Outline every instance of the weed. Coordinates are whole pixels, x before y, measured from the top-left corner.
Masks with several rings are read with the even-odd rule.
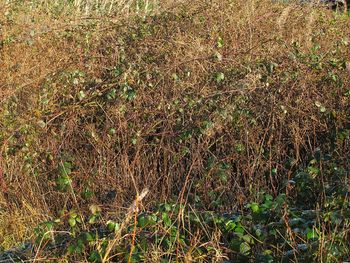
[[[4,255],[6,261],[14,253],[21,259],[42,259],[59,258],[72,262],[88,261],[93,262],[207,262],[218,261],[247,262],[252,261],[339,262],[349,258],[349,113],[349,19],[332,11],[306,5],[264,1],[188,1],[0,1],[4,11],[0,15],[0,58],[3,68],[0,72],[0,138],[1,146],[0,169],[0,245],[6,250],[29,239],[37,241],[22,256],[18,250]]]

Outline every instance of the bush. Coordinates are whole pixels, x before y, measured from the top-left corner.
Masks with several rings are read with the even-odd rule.
[[[217,0],[168,3],[154,5],[130,4],[127,13],[93,9],[88,17],[80,13],[82,7],[20,3],[7,4],[5,13],[1,15],[1,59],[4,66],[0,76],[3,81],[1,97],[1,186],[4,190],[0,198],[6,208],[1,215],[0,234],[14,237],[0,240],[6,248],[31,236],[39,222],[43,222],[35,233],[40,249],[53,242],[56,235],[68,246],[55,252],[72,260],[89,259],[94,262],[106,260],[142,261],[149,257],[154,261],[208,261],[212,259],[256,259],[268,262],[296,257],[303,261],[320,259],[343,260],[349,253],[346,245],[349,224],[344,217],[348,212],[349,98],[349,20],[347,15],[296,4],[271,3],[266,1],[236,1]],[[141,189],[151,189],[145,199],[134,205],[139,208],[128,214],[123,207],[129,207]],[[19,223],[25,230],[18,231],[8,228]],[[30,16],[23,12],[32,9]]]

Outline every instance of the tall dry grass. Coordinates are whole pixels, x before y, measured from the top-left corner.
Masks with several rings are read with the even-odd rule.
[[[238,210],[262,188],[276,195],[294,172],[307,164],[310,156],[319,148],[330,151],[343,160],[349,152],[349,144],[331,140],[327,137],[332,126],[349,129],[349,99],[344,97],[349,81],[349,72],[344,63],[350,60],[349,47],[350,21],[346,16],[305,5],[276,3],[265,0],[253,1],[236,1],[216,0],[167,3],[146,0],[141,7],[140,1],[74,1],[75,11],[60,1],[47,1],[19,4],[3,2],[5,12],[1,13],[0,50],[1,124],[1,188],[0,245],[8,247],[29,237],[34,226],[46,218],[50,218],[74,208],[86,214],[91,203],[100,204],[105,215],[121,216],[132,201],[137,189],[149,188],[150,192],[143,202],[145,209],[158,202],[177,199],[183,203],[192,202],[199,197],[202,208],[220,211]],[[71,188],[66,194],[56,190],[60,164],[65,162],[72,163]],[[337,114],[332,121],[323,117],[315,103]],[[322,66],[319,70],[312,67],[312,55],[317,53]],[[81,196],[87,188],[95,194],[88,202]],[[219,205],[207,194],[214,192],[220,200]],[[226,167],[224,180],[218,172],[224,163]],[[330,81],[330,73],[336,74],[338,81]],[[337,60],[340,66],[332,67],[330,60]]]

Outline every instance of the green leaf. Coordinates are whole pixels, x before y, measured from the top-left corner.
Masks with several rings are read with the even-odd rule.
[[[244,230],[241,226],[237,226],[235,229],[235,233],[238,234],[242,235],[243,233],[244,235]]]
[[[168,212],[171,211],[171,206],[169,204],[165,203],[163,207],[164,207],[164,210]]]
[[[346,141],[344,140],[349,139],[349,132],[345,129],[339,129],[337,134],[337,138],[342,141]]]
[[[52,221],[48,221],[41,224],[45,226],[46,226],[48,230],[52,230],[55,224],[56,223]]]
[[[252,203],[251,202],[250,207],[253,212],[254,213],[258,213],[260,210],[259,205],[256,203]]]
[[[273,199],[272,195],[268,194],[265,195],[265,200],[268,201],[272,201]]]
[[[172,79],[175,81],[179,81],[179,76],[175,73],[172,74]]]
[[[84,238],[86,242],[93,242],[95,240],[92,234],[88,232],[84,233]]]
[[[107,98],[108,100],[112,100],[116,98],[116,94],[117,90],[115,89],[111,89],[107,94]]]
[[[93,215],[96,215],[100,213],[101,212],[101,208],[97,205],[93,204],[94,205],[90,205],[89,208],[89,209]]]
[[[77,95],[79,100],[81,101],[82,100],[86,97],[86,93],[85,95],[84,91],[80,90],[82,91],[79,91],[78,95]]]
[[[78,216],[76,212],[71,212],[70,215],[71,218],[77,218],[77,216]]]
[[[98,251],[94,250],[96,251],[92,251],[88,258],[88,261],[91,262],[99,262],[101,261],[101,257]]]
[[[118,77],[123,73],[122,69],[116,66],[115,68],[114,66],[113,73],[114,77]]]
[[[82,223],[82,221],[81,217],[77,217],[74,219],[78,222],[76,223]]]
[[[249,255],[251,249],[250,245],[246,242],[244,242],[240,244],[240,246],[239,250],[241,254],[245,255]]]
[[[69,176],[61,176],[57,178],[56,183],[57,186],[60,191],[64,191],[68,189],[68,187],[71,183],[72,181]]]
[[[233,251],[239,252],[240,248],[241,242],[238,238],[233,238],[230,242],[230,249],[235,250]]]
[[[243,151],[244,151],[245,148],[243,144],[239,143],[235,145],[235,148],[236,152],[241,153]]]
[[[234,231],[235,227],[236,227],[236,223],[232,220],[228,220],[230,221],[227,221],[225,225],[225,229],[228,231]]]
[[[273,256],[269,255],[259,255],[258,258],[258,262],[265,263],[273,263],[274,261],[274,260]]]
[[[245,235],[242,237],[244,241],[245,241],[249,244],[250,244],[254,243],[252,237],[251,236],[247,234],[248,235]]]
[[[85,199],[89,199],[93,196],[93,192],[87,187],[86,187],[81,194],[82,198]]]
[[[85,248],[85,246],[82,240],[79,239],[77,242],[75,249],[75,252],[78,254],[82,254],[84,252]]]
[[[138,223],[139,227],[143,228],[144,227],[146,226],[148,221],[146,217],[143,215],[138,218]]]
[[[109,135],[113,135],[116,134],[116,129],[112,128],[110,129],[109,129],[108,133]]]
[[[315,230],[311,230],[311,228],[307,233],[307,238],[310,239],[318,239],[318,235]]]
[[[258,228],[258,229],[255,230],[255,233],[257,237],[260,237],[262,234],[262,230]]]
[[[320,171],[319,170],[318,168],[311,166],[309,166],[308,169],[308,173],[311,175],[318,175]]]
[[[68,254],[73,254],[75,252],[76,248],[76,246],[72,244],[68,246],[67,251]]]
[[[75,218],[70,217],[68,220],[69,225],[72,227],[74,227],[76,225],[76,221]]]
[[[98,220],[99,216],[97,215],[92,215],[89,219],[89,224],[93,224]]]
[[[128,100],[132,100],[136,98],[136,91],[131,87],[127,85],[124,88],[124,96],[123,94],[124,98],[126,98]]]
[[[115,228],[116,223],[110,220],[108,221],[107,222],[107,229],[112,232],[113,230],[114,232]]]
[[[218,72],[217,74],[216,72],[215,79],[217,82],[218,83],[222,82],[225,78],[225,77],[224,73],[220,72]]]
[[[220,37],[218,37],[217,43],[217,47],[220,48],[222,48],[224,43],[223,44],[223,39]]]
[[[120,225],[117,223],[113,221],[109,220],[108,222],[107,220],[107,229],[112,232],[112,231],[115,232],[119,230],[120,229]]]
[[[162,213],[162,219],[165,225],[169,227],[172,225],[170,224],[172,224],[170,219],[168,213]]]
[[[155,225],[157,220],[157,216],[155,215],[151,215],[147,216],[147,221],[148,225]]]
[[[59,172],[59,173],[62,177],[67,176],[71,173],[72,168],[72,164],[69,162],[65,161],[64,163],[60,164],[58,168]]]

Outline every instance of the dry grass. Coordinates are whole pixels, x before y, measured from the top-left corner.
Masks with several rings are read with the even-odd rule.
[[[341,161],[349,152],[349,142],[335,142],[327,137],[333,126],[349,130],[349,97],[343,97],[349,88],[350,74],[345,66],[350,60],[350,21],[348,17],[306,5],[274,3],[266,0],[252,1],[195,1],[158,5],[155,11],[128,2],[126,9],[119,13],[116,1],[100,1],[100,7],[110,15],[102,17],[90,2],[74,1],[78,11],[63,8],[58,12],[48,11],[53,6],[48,1],[27,13],[28,4],[16,5],[1,3],[5,11],[0,14],[0,57],[1,65],[0,78],[1,122],[0,126],[1,156],[0,162],[1,176],[0,244],[6,248],[29,237],[33,227],[46,218],[77,208],[84,215],[88,213],[90,204],[95,203],[101,207],[105,216],[122,216],[136,194],[136,189],[151,188],[143,203],[146,210],[156,203],[177,199],[182,203],[193,203],[194,197],[200,197],[202,208],[224,212],[240,209],[263,188],[276,195],[288,178],[302,166],[307,166],[311,155],[319,148],[333,152]],[[65,193],[57,191],[58,166],[66,161],[72,164],[71,182],[72,191]],[[336,114],[333,121],[323,116],[315,103]],[[225,181],[217,177],[222,163],[229,165]],[[88,188],[95,194],[89,201],[83,200],[82,193]],[[209,195],[213,191],[220,199],[219,205]],[[116,89],[116,98],[107,99]],[[337,76],[337,80],[331,81],[331,73]],[[312,63],[319,63],[322,68],[313,67]],[[336,61],[338,66],[332,66],[330,61]],[[224,79],[217,78],[223,72]],[[317,62],[312,60],[317,53]]]

